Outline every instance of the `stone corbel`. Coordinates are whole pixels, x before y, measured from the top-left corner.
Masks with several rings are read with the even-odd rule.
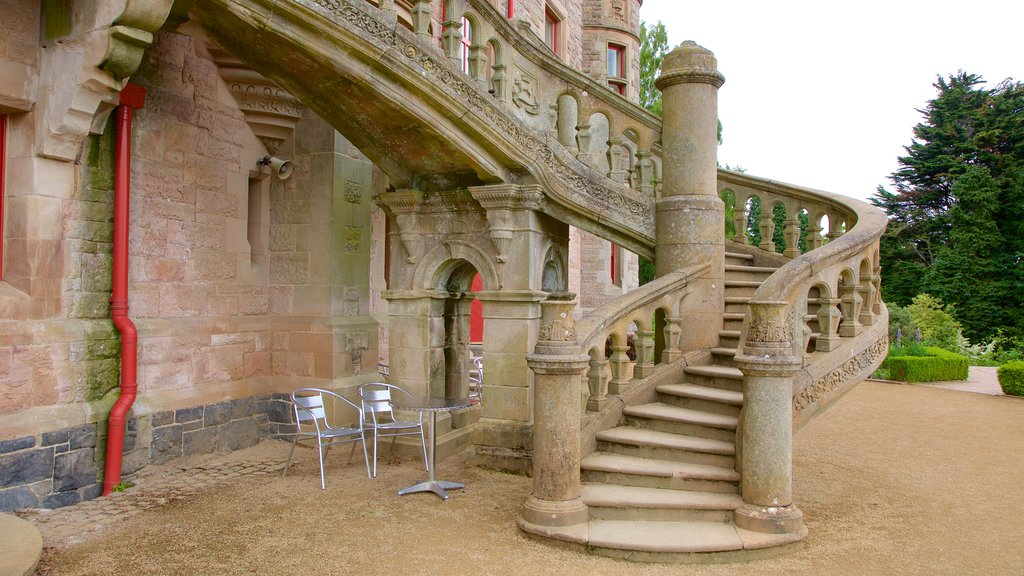
[[[218,46],[210,43],[208,49],[218,68],[218,72],[230,91],[251,130],[264,145],[270,155],[276,154],[281,143],[291,136],[298,121],[301,117],[303,108],[299,100]]]
[[[415,264],[421,248],[420,221],[419,209],[421,201],[421,194],[414,190],[400,190],[381,194],[378,198],[378,202],[384,206],[390,214],[395,215],[395,222],[398,228],[400,241],[404,249],[408,255],[407,264]]]
[[[102,132],[108,114],[117,105],[117,94],[141,63],[144,52],[153,42],[153,35],[167,19],[174,0],[124,0],[123,9],[104,10],[86,14],[86,3],[73,3],[71,21],[83,31],[74,30],[45,48],[42,75],[50,78],[52,87],[41,99],[39,109],[45,111],[40,115],[43,124],[39,131],[38,151],[42,156],[69,161],[75,160],[83,142],[90,132]],[[102,15],[117,14],[109,23]]]
[[[499,265],[507,262],[508,254],[508,249],[514,233],[513,212],[517,210],[539,210],[543,203],[543,193],[533,187],[504,184],[489,186],[471,187],[469,189],[475,200],[485,209],[488,226],[488,233],[496,252],[496,261]]]

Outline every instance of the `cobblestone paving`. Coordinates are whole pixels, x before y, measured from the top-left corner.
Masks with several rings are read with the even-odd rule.
[[[17,514],[35,525],[42,535],[44,547],[63,548],[86,541],[108,526],[147,510],[180,500],[206,489],[231,482],[242,476],[280,474],[287,456],[288,443],[264,440],[260,445],[228,454],[217,454],[177,462],[161,466],[151,466],[141,471],[129,490],[51,511],[39,509],[21,510]]]

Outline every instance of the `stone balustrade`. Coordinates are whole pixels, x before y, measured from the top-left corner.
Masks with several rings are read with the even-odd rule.
[[[683,328],[679,316],[680,305],[690,292],[687,288],[689,282],[705,273],[710,265],[699,265],[676,271],[655,280],[610,303],[593,310],[578,321],[579,353],[589,356],[588,368],[584,376],[585,385],[581,391],[587,411],[600,412],[608,403],[609,395],[621,395],[636,381],[649,377],[658,364],[671,363],[681,358],[684,351],[681,339]]]

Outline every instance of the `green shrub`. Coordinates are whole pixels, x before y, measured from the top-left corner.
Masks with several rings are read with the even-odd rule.
[[[1013,361],[999,367],[997,371],[998,380],[1004,393],[1010,395],[1024,396],[1024,361]]]
[[[927,347],[923,350],[929,355],[925,356],[896,356],[891,353],[882,364],[881,368],[888,370],[892,379],[909,382],[928,382],[952,380],[967,380],[969,362],[966,357],[935,347]]]

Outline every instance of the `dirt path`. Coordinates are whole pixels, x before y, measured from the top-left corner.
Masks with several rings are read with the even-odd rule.
[[[104,574],[141,576],[150,574],[271,575],[282,574],[439,575],[527,574],[746,575],[897,574],[1024,575],[1024,400],[918,387],[864,382],[797,435],[794,458],[796,497],[811,532],[802,549],[787,556],[742,564],[710,565],[651,565],[612,560],[530,539],[515,528],[515,517],[530,488],[530,479],[465,467],[459,457],[440,464],[439,477],[467,482],[446,504],[428,493],[398,498],[394,492],[420,477],[414,462],[385,466],[378,480],[366,480],[359,461],[350,466],[337,454],[329,466],[327,491],[321,493],[314,455],[306,450],[288,478],[253,476],[131,517],[116,529],[107,528],[87,542],[71,546],[50,559],[48,575]],[[281,443],[266,443],[253,450],[281,451]]]

